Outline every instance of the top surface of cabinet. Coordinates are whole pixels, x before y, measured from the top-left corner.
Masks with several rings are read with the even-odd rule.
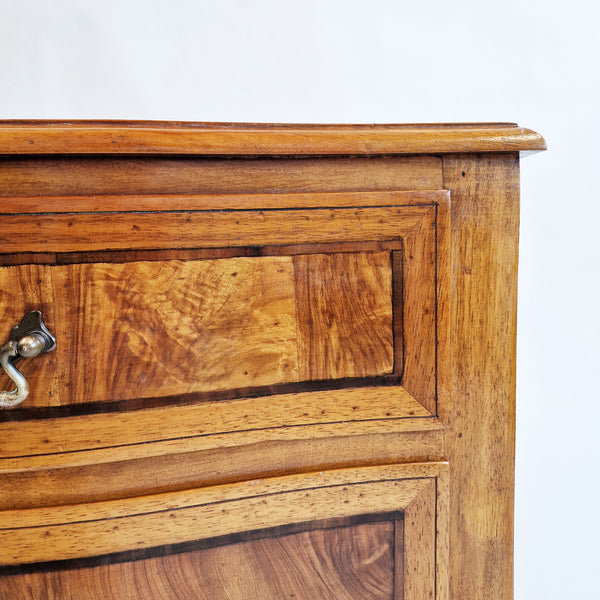
[[[229,155],[354,155],[530,151],[546,150],[545,141],[539,134],[511,123],[456,124],[356,125],[240,124],[228,123],[206,123],[90,121],[0,121],[0,154],[138,154]]]

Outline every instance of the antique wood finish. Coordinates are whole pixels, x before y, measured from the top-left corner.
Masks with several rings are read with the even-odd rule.
[[[143,396],[163,396],[230,387],[245,387],[298,380],[294,294],[294,280],[291,260],[274,257],[267,259],[250,259],[246,258],[184,262],[176,261],[72,265],[52,268],[54,298],[58,310],[56,332],[66,343],[57,350],[61,384],[61,403],[66,404],[87,401],[121,400]],[[199,366],[191,372],[188,365],[192,362]]]
[[[53,296],[51,282],[48,276],[48,268],[43,266],[31,264],[11,268],[0,268],[0,323],[10,325],[1,333],[7,337],[11,327],[17,324],[26,313],[32,310],[41,310],[47,322],[53,325],[55,306],[52,300]],[[42,364],[36,364],[31,361],[27,361],[19,365],[21,372],[26,376],[35,395],[36,405],[43,406],[59,404],[58,389],[58,378],[56,354],[48,354]],[[12,389],[12,383],[0,368],[0,389]]]
[[[510,123],[427,125],[381,125],[377,126],[224,124],[191,123],[183,124],[152,122],[125,123],[113,122],[27,122],[27,128],[14,123],[0,123],[0,154],[88,154],[143,154],[266,155],[391,154],[428,154],[534,150],[545,150],[545,142],[539,134]]]
[[[453,515],[451,530],[451,587],[455,595],[483,598],[511,598],[513,583],[513,565],[512,561],[515,424],[516,281],[518,256],[519,198],[518,187],[519,163],[516,154],[447,157],[444,161],[444,179],[452,195],[452,358],[453,362],[452,397],[461,409],[452,411],[446,441],[452,476],[451,510]]]
[[[386,206],[429,204],[436,203],[447,196],[447,191],[439,189],[420,189],[421,186],[442,187],[439,159],[433,159],[426,177],[420,173],[420,165],[430,161],[404,158],[399,162],[387,159],[381,164],[391,164],[391,173],[376,173],[380,186],[413,186],[415,189],[400,191],[382,191],[373,185],[375,193],[362,191],[336,192],[283,193],[278,191],[268,194],[244,192],[229,194],[178,194],[152,195],[136,193],[129,195],[71,196],[2,196],[2,214],[23,214],[54,213],[146,211],[230,210],[339,207]],[[348,185],[364,188],[369,186],[363,181],[352,182]],[[6,192],[5,179],[6,171],[0,179],[0,190]],[[356,174],[356,165],[351,164],[352,170],[345,174],[346,183],[351,174]],[[305,178],[311,174],[305,169],[299,173]],[[311,186],[301,178],[301,185],[306,188]],[[375,158],[366,164],[375,164]],[[207,175],[202,171],[201,175],[204,179]],[[396,180],[389,180],[393,175]]]
[[[228,599],[234,597],[259,600],[266,598],[328,599],[385,598],[392,600],[394,587],[398,585],[394,561],[395,529],[401,527],[401,519],[379,523],[316,529],[305,532],[242,542],[184,553],[145,559],[138,562],[126,562],[46,573],[34,573],[7,578],[6,590],[14,600],[26,600],[80,598],[103,600],[108,597],[123,600],[170,598],[197,600]]]
[[[367,376],[393,372],[394,366],[394,338],[392,330],[392,269],[390,252],[369,254],[363,253],[300,255],[294,257],[298,337],[298,360],[301,380],[317,380]],[[396,342],[402,344],[402,335],[396,335]],[[402,303],[396,309],[402,311]]]
[[[98,598],[121,598],[119,576],[152,581],[168,581],[169,597],[178,597],[197,584],[221,597],[278,597],[287,593],[324,590],[325,597],[391,598],[402,597],[426,600],[436,588],[440,598],[447,598],[443,578],[447,556],[446,536],[447,518],[446,464],[442,463],[349,469],[259,480],[123,501],[74,506],[67,513],[63,507],[15,513],[12,529],[0,531],[0,538],[9,544],[2,550],[4,585],[17,598],[27,598],[33,587],[52,597],[54,592],[77,595],[96,579]],[[68,559],[56,575],[44,575],[36,565],[10,567],[11,559],[19,551],[18,563],[41,557],[37,540],[52,538],[55,556]],[[240,566],[239,577],[230,572],[223,582],[212,578],[223,570],[212,561]],[[100,554],[110,549],[99,564],[119,566],[96,566],[89,553]],[[135,541],[136,552],[117,555],[120,543],[129,549]],[[161,589],[152,589],[148,598],[165,597]],[[188,571],[167,576],[165,571],[173,567]],[[428,549],[427,554],[412,551],[422,546]],[[45,570],[56,569],[57,564],[47,564]]]
[[[512,124],[373,126],[324,126],[78,122],[1,122],[0,133],[0,334],[5,337],[26,311],[39,309],[58,340],[57,351],[17,363],[31,383],[31,394],[21,406],[0,412],[0,599],[50,598],[371,598],[401,600],[510,599],[512,595],[512,514],[514,443],[514,353],[518,219],[518,152],[545,149],[541,136]]]
[[[447,194],[436,192],[412,198],[404,193],[395,198],[405,205],[384,206],[392,199],[385,193],[378,207],[379,193],[368,193],[372,208],[247,211],[189,211],[182,214],[195,234],[185,237],[180,226],[172,230],[186,245],[196,235],[207,248],[196,250],[105,251],[98,255],[88,252],[90,241],[110,247],[114,240],[133,242],[132,237],[99,227],[106,214],[85,213],[67,214],[62,224],[56,214],[24,215],[18,218],[39,219],[46,236],[38,241],[47,249],[68,248],[86,251],[55,254],[47,266],[37,266],[35,276],[48,287],[46,298],[53,307],[49,322],[64,343],[56,349],[58,388],[49,402],[43,387],[34,390],[24,406],[64,405],[130,400],[140,407],[156,405],[156,399],[203,392],[206,401],[299,390],[303,388],[273,388],[278,384],[308,381],[339,382],[339,386],[364,385],[374,376],[395,375],[430,413],[435,415],[437,390],[436,305],[437,254],[447,253],[436,232],[437,223],[446,228]],[[142,216],[163,235],[168,235],[169,221],[163,214],[133,212],[135,232]],[[26,265],[0,268],[0,281],[32,276]],[[21,295],[14,300],[13,312],[26,311]],[[89,232],[87,217],[97,218],[98,227]],[[23,259],[23,255],[9,255],[11,264]],[[109,213],[111,218],[122,219],[127,213]],[[140,245],[148,246],[148,237],[140,234]],[[150,238],[155,246],[163,245],[155,236]],[[187,365],[191,361],[198,367],[191,371]],[[65,239],[74,234],[72,245]],[[214,245],[229,244],[224,250]]]
[[[92,157],[44,158],[40,170],[40,158],[0,158],[1,187],[0,195],[24,197],[47,196],[128,195],[248,194],[322,192],[344,192],[390,190],[441,189],[441,160],[437,157],[415,157],[315,158],[269,160],[262,158],[227,161],[203,158],[145,157]],[[19,203],[26,205],[32,203],[39,204],[39,200],[29,199]],[[254,203],[248,203],[245,208],[254,208]],[[69,172],[69,178],[64,177],[65,170]],[[102,203],[98,209],[104,210]]]
[[[213,538],[307,522],[405,510],[425,492],[435,498],[435,486],[428,485],[445,472],[445,465],[437,462],[421,465],[399,465],[340,470],[275,477],[140,497],[75,505],[4,511],[8,523],[0,531],[2,565],[48,562],[43,540],[49,536],[53,541],[54,560],[79,559]],[[428,556],[420,559],[428,564],[436,557]]]
[[[235,213],[228,211],[166,212],[158,218],[155,214],[143,212],[128,213],[80,213],[74,214],[7,215],[3,217],[3,237],[0,241],[0,252],[9,253],[15,249],[11,236],[18,236],[27,226],[44,234],[22,240],[19,245],[23,252],[75,252],[101,250],[123,250],[189,248],[213,248],[246,246],[291,244],[299,240],[308,243],[331,243],[367,240],[384,241],[398,238],[408,233],[423,217],[427,210],[424,206],[305,210],[242,211]]]
[[[120,448],[86,453],[83,457],[64,454],[33,460],[20,459],[18,471],[5,470],[1,477],[0,508],[9,510],[74,504],[186,489],[191,486],[213,485],[289,473],[302,473],[318,468],[323,470],[369,464],[402,463],[413,460],[432,460],[441,458],[441,432],[431,426],[407,432],[400,436],[382,432],[383,427],[368,429],[369,434],[358,437],[351,431],[340,432],[340,427],[318,432],[322,437],[310,439],[278,439],[278,453],[273,455],[270,442],[256,443],[250,446],[230,445],[216,450],[212,449],[196,450],[193,443],[175,448],[154,448],[139,458],[145,449],[140,446]]]
[[[314,254],[291,257],[239,258],[185,262],[175,261],[129,263],[118,265],[75,265],[53,268],[58,327],[57,334],[70,343],[58,354],[67,395],[61,403],[174,395],[207,390],[253,387],[285,382],[380,375],[393,370],[391,271],[389,253],[357,253],[335,255],[335,270],[344,274],[343,281],[336,281],[326,263],[329,255]],[[320,288],[321,310],[334,322],[319,322],[312,304],[304,302],[316,280],[326,280],[330,297],[324,297]],[[71,301],[72,292],[87,289],[85,296]],[[80,349],[74,361],[67,353],[74,346]],[[371,303],[367,305],[359,295],[370,291]],[[109,318],[115,323],[112,330],[104,326]],[[342,294],[347,300],[341,307],[337,299]],[[318,352],[327,347],[334,356]],[[199,367],[190,373],[190,361]],[[95,372],[93,364],[102,366]]]

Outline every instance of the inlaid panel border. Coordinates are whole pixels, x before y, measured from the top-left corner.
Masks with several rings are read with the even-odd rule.
[[[396,598],[445,600],[447,596],[448,541],[447,536],[447,463],[428,463],[355,468],[270,478],[172,493],[114,501],[28,510],[0,512],[0,575],[86,567],[189,551],[313,529],[389,520],[400,522],[396,529],[396,580],[402,582]],[[53,562],[44,561],[49,552],[49,544],[52,549]]]

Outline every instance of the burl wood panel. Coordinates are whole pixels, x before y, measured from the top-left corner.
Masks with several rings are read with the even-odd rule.
[[[235,387],[246,387],[298,380],[293,270],[290,258],[273,257],[267,260],[242,258],[228,260],[144,262],[123,264],[85,264],[54,268],[53,274],[56,302],[58,348],[62,403],[66,404],[87,401],[118,400],[141,396],[161,396]]]
[[[391,325],[391,267],[388,253],[345,254],[335,258],[318,255],[296,257],[305,270],[296,271],[291,257],[237,258],[223,260],[143,262],[120,264],[81,264],[52,267],[56,316],[57,350],[62,404],[163,396],[236,388],[245,388],[311,379],[351,377],[389,373],[393,365],[393,343]],[[319,286],[320,309],[333,318],[314,320],[315,311],[303,299]],[[326,293],[321,289],[324,279],[331,279]],[[325,352],[308,351],[304,348],[326,348]]]
[[[389,252],[376,253],[315,255],[300,255],[293,258],[295,276],[299,342],[298,347],[298,358],[301,379],[309,380],[332,379],[351,376],[356,377],[393,372],[393,345],[391,301],[391,257]],[[320,336],[314,332],[324,332]]]
[[[80,569],[12,576],[0,580],[0,598],[8,600],[67,600],[85,598],[89,600],[127,600],[176,598],[180,600],[263,600],[289,598],[300,600],[330,599],[335,600],[392,600],[397,577],[403,573],[395,573],[394,556],[395,521],[384,522],[316,530],[244,542],[175,555]]]

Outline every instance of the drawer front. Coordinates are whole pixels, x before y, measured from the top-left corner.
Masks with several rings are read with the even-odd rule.
[[[31,395],[12,418],[27,418],[29,409],[54,408],[46,416],[77,413],[67,407],[79,406],[78,413],[151,407],[346,388],[400,385],[433,415],[436,407],[437,328],[440,231],[440,191],[428,197],[404,195],[404,205],[377,206],[378,194],[370,194],[374,206],[357,208],[107,213],[28,215],[30,226],[44,231],[44,237],[23,243],[28,259],[42,264],[14,264],[0,268],[1,323],[16,324],[27,310],[40,309],[57,339],[57,351],[22,363],[22,371],[31,381]],[[3,215],[3,227],[17,227],[22,215]],[[6,262],[19,262],[19,257],[8,256]]]
[[[256,598],[311,597],[344,599],[367,598],[447,599],[448,522],[447,464],[440,463],[347,469],[278,477],[115,502],[100,502],[68,508],[60,507],[13,512],[11,531],[0,530],[0,572],[3,589],[20,599],[20,590],[31,589],[36,597],[44,595],[45,588],[60,589],[69,597],[128,597],[163,598],[165,588],[171,590],[169,596],[204,598],[247,598],[250,590]],[[47,540],[52,541],[54,563],[47,561]]]

